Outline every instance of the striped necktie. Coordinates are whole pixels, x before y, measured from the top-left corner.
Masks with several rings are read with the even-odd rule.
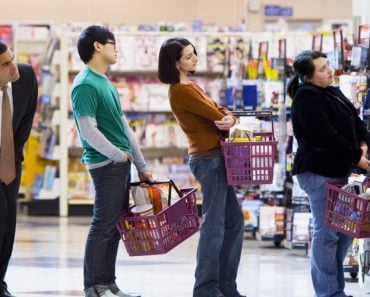
[[[16,175],[15,170],[15,160],[14,143],[13,134],[12,119],[10,101],[6,86],[1,88],[3,93],[2,108],[1,137],[0,160],[0,180],[7,185],[13,181]]]

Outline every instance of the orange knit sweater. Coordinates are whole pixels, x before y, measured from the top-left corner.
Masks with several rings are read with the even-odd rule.
[[[214,123],[215,120],[220,120],[226,115],[232,115],[232,113],[225,108],[219,105],[213,100],[207,96],[203,90],[194,82],[190,82],[186,84],[177,83],[170,86],[169,91],[169,96],[171,108],[180,126],[185,133],[187,137],[189,147],[188,148],[189,154],[205,152],[220,147],[220,139],[222,136],[222,131],[218,129]]]

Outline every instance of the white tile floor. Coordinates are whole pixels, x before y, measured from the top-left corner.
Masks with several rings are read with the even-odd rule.
[[[54,217],[35,217],[19,216],[15,247],[7,276],[7,281],[11,292],[20,297],[53,296],[83,296],[82,287],[82,269],[85,238],[88,230],[89,217],[79,217],[62,218]],[[309,273],[309,258],[301,251],[294,251],[282,248],[276,248],[269,242],[260,243],[252,239],[247,233],[241,261],[238,282],[240,292],[245,293],[249,297],[313,297]],[[176,248],[165,255],[138,257],[129,257],[122,244],[118,257],[117,270],[117,283],[125,290],[139,292],[145,297],[191,297],[198,233]],[[347,293],[359,297],[370,296],[370,276],[368,276],[363,287],[359,287],[358,283],[346,283]]]

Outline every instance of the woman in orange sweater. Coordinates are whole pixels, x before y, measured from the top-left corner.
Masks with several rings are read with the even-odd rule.
[[[160,49],[159,58],[158,76],[162,83],[170,84],[169,95],[171,109],[188,140],[189,164],[191,171],[201,186],[202,198],[202,213],[203,221],[200,231],[200,235],[197,252],[197,265],[195,273],[195,283],[193,291],[193,297],[244,297],[237,290],[236,279],[242,248],[244,225],[242,212],[234,191],[232,187],[227,185],[225,164],[220,149],[220,139],[235,123],[235,117],[226,109],[207,96],[200,86],[189,80],[188,75],[195,73],[198,59],[195,47],[185,38],[171,38],[164,42]]]

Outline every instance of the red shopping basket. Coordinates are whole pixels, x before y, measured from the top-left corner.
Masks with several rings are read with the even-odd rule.
[[[338,182],[326,182],[327,194],[326,223],[327,226],[335,230],[355,238],[361,238],[370,237],[370,201],[355,194],[340,188],[345,184]]]
[[[134,216],[130,211],[133,206],[127,211],[121,214],[118,225],[118,229],[121,235],[127,251],[130,256],[151,255],[166,253],[188,238],[199,230],[199,224],[198,213],[196,203],[196,188],[188,188],[179,190],[180,199],[155,215],[141,216]]]
[[[266,132],[254,133],[254,136],[260,136],[260,141],[236,142],[221,140],[221,147],[225,160],[225,164],[227,176],[227,181],[229,185],[248,185],[271,184],[273,179],[273,174],[275,161],[275,157],[277,152],[277,141],[275,141],[273,124],[271,111],[265,111],[261,112],[235,112],[232,114],[239,116],[270,116],[272,124],[272,132]]]

